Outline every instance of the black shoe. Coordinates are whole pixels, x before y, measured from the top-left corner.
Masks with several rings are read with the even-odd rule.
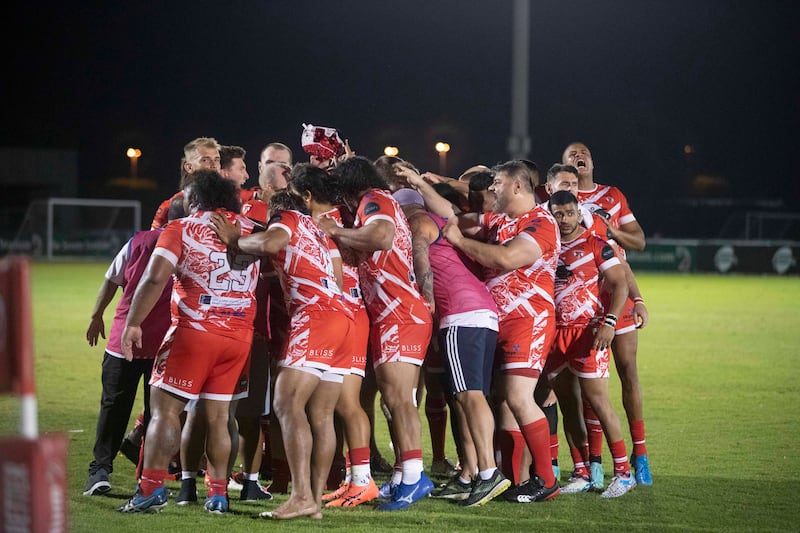
[[[243,480],[243,487],[241,491],[240,500],[243,501],[254,501],[271,500],[273,495],[260,485],[258,481],[250,480]]]
[[[133,442],[126,438],[124,438],[120,447],[120,453],[133,463],[133,464],[138,466],[140,453],[140,447],[136,446]]]
[[[372,474],[378,473],[385,474],[393,472],[393,466],[388,463],[381,455],[371,455],[370,466]]]
[[[83,495],[87,496],[102,495],[107,494],[111,489],[111,485],[108,476],[108,471],[104,468],[98,468],[95,472],[90,474],[86,484],[84,488]]]
[[[175,503],[180,506],[197,503],[198,499],[197,497],[196,478],[187,478],[181,480],[181,488]]]
[[[531,503],[545,501],[551,499],[560,493],[560,488],[557,480],[551,487],[544,487],[543,483],[540,478],[535,477],[520,484],[505,492],[502,496],[508,501],[519,503]]]

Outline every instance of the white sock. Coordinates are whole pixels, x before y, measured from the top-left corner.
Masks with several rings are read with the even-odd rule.
[[[370,469],[370,464],[364,465],[351,465],[351,469],[350,480],[352,485],[359,486],[367,486],[369,483],[371,478]]]
[[[480,471],[479,474],[481,480],[489,480],[494,474],[497,469],[498,468],[494,467],[489,469]]]
[[[422,459],[410,459],[412,460],[407,460],[402,463],[402,482],[405,484],[410,485],[418,483],[421,478],[421,474],[423,470],[423,463]]]

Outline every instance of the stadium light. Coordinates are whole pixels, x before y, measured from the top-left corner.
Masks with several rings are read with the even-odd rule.
[[[141,155],[141,150],[137,148],[128,148],[126,152],[127,158],[128,156],[130,160],[131,178],[137,178],[138,159]]]
[[[447,154],[450,150],[450,146],[448,143],[439,141],[435,144],[434,148],[439,154],[439,173],[442,175],[446,175],[446,160]]]
[[[383,153],[387,156],[391,156],[393,157],[398,155],[399,153],[399,149],[395,146],[386,146],[383,151]]]

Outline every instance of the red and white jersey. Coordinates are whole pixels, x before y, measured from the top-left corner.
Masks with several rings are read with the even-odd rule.
[[[173,200],[183,195],[183,191],[179,191],[172,196],[160,203],[151,223],[151,229],[158,229],[166,226],[169,220],[168,219],[169,209]]]
[[[163,257],[175,266],[174,280],[171,304],[172,326],[185,327],[231,337],[241,337],[241,330],[252,330],[255,311],[255,292],[259,271],[258,259],[246,254],[237,255],[230,264],[226,247],[216,236],[208,223],[213,211],[202,211],[180,219],[174,220],[165,227],[152,254]],[[251,233],[254,224],[249,220],[228,211],[218,210],[231,221],[238,219],[243,236]]]
[[[498,316],[501,322],[508,318],[535,317],[544,312],[552,313],[554,305],[553,296],[555,274],[560,246],[560,233],[555,220],[549,212],[540,206],[538,206],[516,218],[511,218],[504,214],[489,212],[480,215],[480,223],[489,230],[487,242],[503,245],[518,237],[532,240],[537,243],[543,255],[533,263],[511,271],[502,271],[486,267],[484,277],[487,287],[498,305]]]
[[[240,199],[243,203],[248,202],[253,200],[256,193],[260,192],[260,187],[256,186],[248,189],[240,188]]]
[[[241,211],[241,215],[245,216],[250,219],[259,223],[265,227],[268,220],[268,207],[266,203],[260,200],[255,199],[251,199],[244,202]]]
[[[584,215],[581,224],[585,227],[592,233],[602,240],[611,245],[620,260],[626,260],[626,251],[616,241],[611,234],[604,217],[595,212],[590,214],[588,217]],[[586,212],[585,211],[582,206],[582,213]]]
[[[587,191],[578,191],[578,199],[582,206],[593,213],[600,210],[608,214],[609,219],[614,227],[618,228],[622,225],[637,220],[628,206],[627,199],[619,189],[615,187],[606,185],[595,184],[594,189]]]
[[[620,261],[611,245],[590,231],[585,229],[578,237],[570,241],[562,242],[555,282],[555,293],[556,323],[557,327],[583,327],[598,325],[606,312],[601,299],[601,291],[600,284],[602,273],[614,266],[619,265]]]
[[[343,271],[343,292],[345,300],[354,312],[354,314],[365,307],[360,286],[359,279],[358,266],[348,264],[343,261],[342,267]],[[344,227],[342,215],[338,206],[319,216],[330,216],[336,223],[340,227]]]
[[[339,253],[334,243],[318,227],[312,218],[297,211],[287,210],[276,214],[269,222],[268,231],[279,228],[287,232],[290,237],[288,245],[272,257],[272,264],[278,272],[287,310],[290,316],[295,317],[302,313],[321,311],[343,311],[352,318],[352,314],[345,305],[335,277],[332,258]]]
[[[356,216],[354,227],[358,228],[380,220],[387,221],[396,227],[391,250],[377,250],[370,255],[368,259],[359,265],[359,274],[365,303],[373,324],[386,321],[399,324],[431,324],[431,315],[423,298],[420,294],[414,275],[412,256],[411,233],[406,218],[397,202],[388,191],[373,188],[361,199]]]

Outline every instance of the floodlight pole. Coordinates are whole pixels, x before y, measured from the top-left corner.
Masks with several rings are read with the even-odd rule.
[[[527,159],[531,148],[531,142],[528,131],[529,68],[529,36],[530,14],[530,0],[514,0],[512,16],[512,55],[511,59],[512,67],[511,118],[511,130],[508,142],[508,148],[511,159]]]

